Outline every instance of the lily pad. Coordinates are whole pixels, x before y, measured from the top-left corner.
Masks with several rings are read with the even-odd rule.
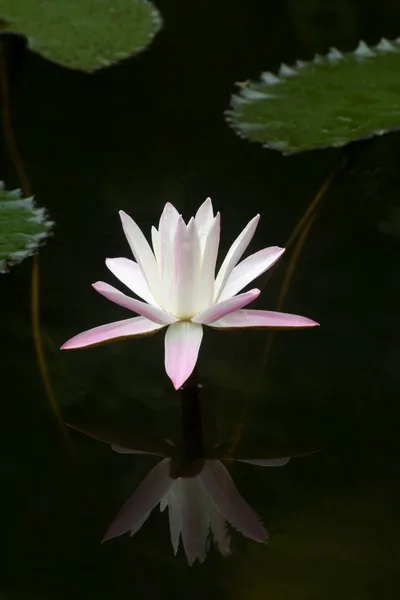
[[[382,134],[400,127],[400,37],[394,41],[383,39],[377,46],[369,47],[361,41],[354,52],[343,53],[333,47],[326,56],[316,55],[312,62],[298,62],[292,67],[282,64],[278,75],[269,72],[263,73],[260,81],[247,84],[231,99],[231,107],[227,112],[227,118],[238,134],[250,140],[263,143],[267,147],[278,150],[286,154],[322,147],[338,147],[358,139]]]
[[[27,198],[21,198],[21,190],[6,191],[4,187],[4,183],[0,181],[0,272],[6,272],[11,265],[18,263],[34,253],[38,248],[41,243],[50,233],[53,223],[47,219],[46,209],[34,207],[33,197]]]
[[[0,0],[0,28],[22,34],[28,37],[31,48],[46,58],[69,68],[89,71],[99,67],[108,65],[130,55],[134,51],[147,45],[159,28],[161,21],[158,13],[152,4],[145,0]]]

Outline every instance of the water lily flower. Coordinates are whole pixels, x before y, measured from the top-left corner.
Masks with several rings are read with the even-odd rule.
[[[303,328],[319,325],[315,321],[301,316],[272,311],[243,309],[259,296],[260,290],[256,288],[239,294],[250,282],[273,266],[285,250],[276,246],[263,249],[239,262],[254,235],[260,216],[256,215],[248,224],[231,246],[216,276],[215,271],[220,235],[220,213],[215,214],[209,197],[200,207],[195,216],[186,224],[174,206],[167,202],[162,213],[158,230],[154,226],[151,231],[152,248],[136,223],[125,212],[120,211],[123,230],[136,261],[125,258],[106,259],[106,264],[110,271],[142,301],[126,295],[107,283],[100,281],[93,284],[95,290],[113,302],[140,315],[135,317],[99,326],[77,335],[63,345],[61,349],[73,349],[98,344],[109,340],[143,335],[167,328],[165,339],[165,365],[166,371],[176,389],[180,388],[191,374],[196,364],[203,334],[203,324],[218,329],[245,328]]]
[[[171,542],[176,555],[178,550],[180,537],[190,566],[196,559],[201,563],[205,560],[209,545],[210,530],[214,540],[223,556],[230,555],[230,536],[225,522],[228,522],[246,537],[258,542],[267,542],[268,536],[259,518],[239,493],[228,471],[220,460],[199,460],[193,463],[191,470],[186,476],[171,477],[173,458],[163,458],[148,474],[122,508],[107,530],[103,542],[129,532],[132,537],[143,525],[154,508],[159,504],[162,512],[168,507]],[[288,462],[290,458],[274,458],[272,459],[249,459],[240,461],[260,466],[282,466]],[[128,449],[113,444],[112,448],[119,453],[138,453],[134,450]]]

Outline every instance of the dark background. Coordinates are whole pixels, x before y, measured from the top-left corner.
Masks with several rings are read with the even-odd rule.
[[[169,200],[188,218],[208,195],[222,215],[222,254],[244,226],[259,211],[262,218],[250,250],[284,244],[325,178],[346,157],[347,164],[330,187],[301,255],[284,309],[316,319],[322,327],[311,331],[285,332],[277,334],[267,363],[262,362],[269,334],[257,331],[217,332],[206,330],[198,364],[205,431],[212,439],[225,440],[243,428],[243,443],[260,449],[283,443],[322,449],[318,454],[294,460],[281,470],[234,464],[232,474],[240,492],[263,519],[272,538],[266,548],[234,533],[230,560],[213,551],[204,564],[188,568],[182,548],[175,559],[170,543],[167,516],[156,509],[138,534],[99,545],[105,529],[123,503],[154,464],[155,458],[115,455],[108,446],[73,431],[69,433],[73,451],[65,443],[46,398],[34,350],[30,312],[31,259],[0,277],[1,391],[0,460],[3,558],[0,571],[2,599],[176,597],[287,600],[397,598],[400,590],[399,555],[399,383],[400,137],[398,133],[350,145],[350,149],[315,151],[287,158],[237,137],[223,118],[236,84],[297,59],[311,59],[315,52],[326,53],[331,45],[352,51],[361,38],[370,44],[400,36],[400,4],[394,0],[369,1],[331,0],[156,0],[165,25],[147,50],[113,67],[88,74],[67,71],[24,49],[21,39],[5,36],[15,136],[38,204],[46,206],[56,224],[54,235],[40,252],[40,311],[43,341],[52,385],[66,421],[142,437],[179,437],[179,394],[175,393],[163,367],[163,333],[143,340],[129,340],[87,350],[61,354],[59,347],[69,337],[91,327],[129,315],[94,292],[89,284],[101,278],[115,284],[103,263],[106,256],[130,256],[117,214],[123,208],[148,232]],[[291,253],[279,262],[256,306],[274,309]],[[1,141],[0,176],[10,189],[21,186],[16,173]]]

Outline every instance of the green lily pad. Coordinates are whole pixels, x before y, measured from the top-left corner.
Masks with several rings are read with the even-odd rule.
[[[0,28],[22,34],[28,37],[31,48],[46,58],[69,68],[89,71],[99,67],[108,65],[130,55],[134,51],[147,45],[159,28],[161,21],[158,13],[152,4],[145,0],[0,0]]]
[[[322,147],[338,147],[358,139],[382,134],[400,127],[400,37],[394,41],[383,40],[377,45],[371,48],[361,41],[354,52],[342,53],[333,47],[326,56],[316,55],[312,62],[298,62],[292,67],[282,64],[279,74],[263,73],[259,82],[251,82],[243,87],[240,92],[232,97],[231,107],[227,112],[227,118],[237,133],[250,140],[263,143],[267,147],[278,150],[286,154]]]
[[[50,233],[53,223],[47,219],[46,209],[34,207],[33,197],[27,198],[21,198],[21,190],[6,191],[4,187],[4,183],[0,181],[0,272],[6,272],[11,265],[18,263],[34,253],[38,248],[41,243]]]

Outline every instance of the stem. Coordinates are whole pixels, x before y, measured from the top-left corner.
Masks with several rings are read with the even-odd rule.
[[[204,446],[202,436],[202,417],[201,413],[200,388],[198,382],[197,373],[196,368],[183,387],[181,398],[181,412],[182,432],[183,444],[187,457],[192,460],[202,457],[204,452]]]

